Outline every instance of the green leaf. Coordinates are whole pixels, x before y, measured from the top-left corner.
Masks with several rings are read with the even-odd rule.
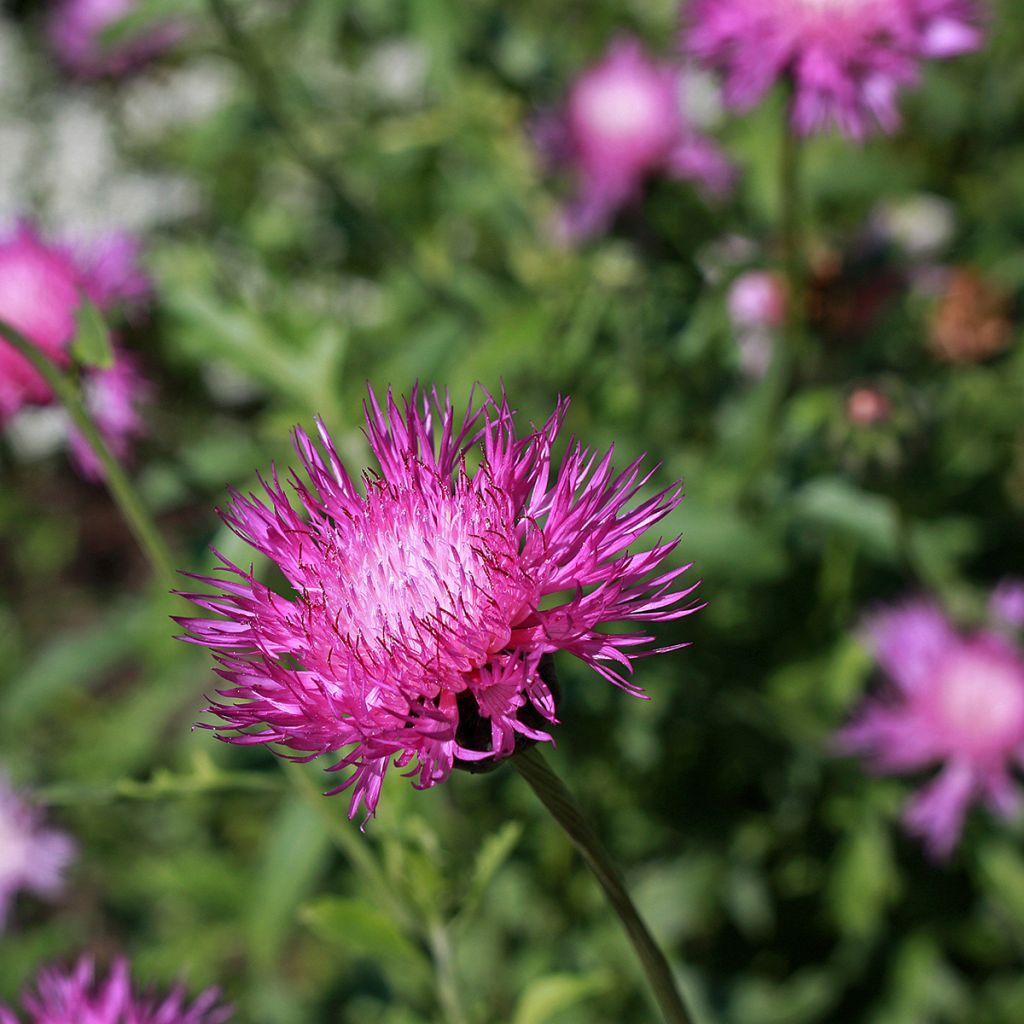
[[[374,960],[403,986],[426,991],[432,987],[432,970],[426,955],[412,942],[388,915],[374,904],[357,898],[332,897],[319,898],[303,907],[299,917],[318,937],[354,957]]]
[[[75,336],[71,348],[71,353],[75,360],[82,365],[98,369],[110,369],[114,363],[114,355],[109,329],[99,309],[87,298],[83,297],[75,314]]]
[[[607,975],[594,973],[587,975],[555,974],[540,978],[528,986],[519,1000],[512,1018],[512,1024],[543,1024],[559,1013],[576,1005],[584,1000],[602,994],[610,989],[610,981]]]
[[[886,909],[899,893],[900,885],[898,873],[894,863],[888,832],[876,818],[857,823],[837,852],[828,892],[833,914],[841,930],[850,935],[867,938],[880,929]]]
[[[899,548],[899,527],[896,510],[890,501],[883,497],[859,489],[839,477],[824,477],[809,482],[793,497],[797,520],[830,529],[839,529],[857,540],[866,551],[885,561],[891,562],[897,560]]]
[[[522,824],[518,822],[508,822],[496,832],[487,837],[477,853],[468,890],[460,911],[460,916],[463,920],[471,916],[479,904],[488,887],[517,844],[522,834]]]

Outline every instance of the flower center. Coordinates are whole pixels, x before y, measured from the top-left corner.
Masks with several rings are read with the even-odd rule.
[[[416,661],[429,657],[437,666],[464,672],[483,664],[490,655],[508,645],[512,625],[525,614],[533,590],[518,565],[518,545],[509,504],[505,496],[492,490],[478,490],[464,477],[453,486],[434,479],[419,480],[426,472],[413,473],[412,485],[401,489],[376,481],[360,511],[337,523],[338,531],[326,556],[334,574],[324,580],[324,611],[333,621],[333,632],[351,644],[368,644],[374,658],[406,653]]]
[[[952,655],[940,677],[938,690],[939,712],[942,722],[958,746],[967,751],[980,754],[1001,752],[1020,741],[1024,734],[1024,672],[1003,657],[979,650],[965,650]]]

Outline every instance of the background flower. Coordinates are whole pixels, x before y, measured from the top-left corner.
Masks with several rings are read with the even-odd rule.
[[[21,890],[51,900],[58,896],[64,884],[64,874],[74,855],[74,845],[65,833],[43,826],[43,813],[14,789],[6,775],[0,772],[0,932],[4,927],[14,896]]]
[[[891,685],[884,695],[869,700],[853,721],[839,733],[839,745],[847,752],[864,754],[870,766],[883,773],[903,773],[939,765],[941,771],[909,804],[904,817],[908,829],[924,839],[930,852],[939,858],[948,856],[960,837],[967,807],[979,800],[1005,818],[1018,812],[1019,793],[1010,772],[1024,754],[1024,659],[1020,650],[995,633],[985,630],[969,634],[958,632],[937,606],[920,601],[879,613],[870,620],[865,634]]]
[[[233,1015],[230,1007],[218,1006],[219,990],[209,989],[189,1005],[183,987],[177,986],[164,996],[133,990],[128,961],[120,958],[113,964],[108,975],[97,977],[93,960],[84,956],[70,971],[50,967],[40,971],[34,990],[25,994],[22,1000],[23,1014],[20,1018],[12,1009],[0,1006],[0,1024],[65,1024],[72,1021],[76,1024],[221,1024]]]

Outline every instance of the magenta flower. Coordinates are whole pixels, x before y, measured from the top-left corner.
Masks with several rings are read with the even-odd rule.
[[[136,0],[59,0],[52,13],[48,27],[50,43],[58,59],[68,72],[81,78],[119,77],[132,73],[182,39],[183,29],[179,22],[163,23],[111,45],[103,39],[104,32],[139,6]]]
[[[127,235],[113,234],[90,244],[48,244],[26,223],[21,223],[6,241],[0,241],[0,317],[16,328],[61,367],[69,362],[68,350],[76,330],[75,317],[84,295],[105,312],[139,305],[150,297],[151,283],[138,264],[139,244]],[[139,409],[152,392],[132,357],[116,349],[114,366],[109,370],[85,369],[82,380],[87,408],[111,449],[121,458],[128,458],[133,443],[144,431]],[[23,356],[0,339],[0,423],[28,404],[50,404],[54,397],[48,385]],[[69,436],[73,462],[88,479],[98,479],[101,468],[83,438],[73,429]]]
[[[1019,629],[1024,628],[1024,579],[1016,578],[1007,578],[998,584],[992,594],[990,602],[990,614],[996,624],[1012,629]]]
[[[841,750],[864,755],[872,768],[883,773],[899,773],[939,766],[939,774],[909,803],[903,819],[909,830],[923,839],[934,857],[948,857],[959,838],[968,806],[974,801],[983,802],[1002,817],[1009,817],[1018,809],[1019,795],[1010,770],[1024,755],[1024,655],[997,632],[983,630],[968,634],[957,632],[939,608],[922,600],[882,612],[869,621],[865,636],[892,685],[884,695],[868,700],[854,720],[837,734]]]
[[[638,197],[647,178],[657,172],[696,182],[712,195],[721,195],[731,187],[734,170],[712,141],[694,132],[684,118],[681,106],[681,69],[655,61],[637,40],[626,37],[615,40],[601,61],[581,74],[571,89],[564,112],[543,119],[537,130],[537,145],[552,164],[567,164],[576,170],[577,196],[565,210],[563,229],[567,237],[577,239],[604,229],[620,208]]]
[[[64,883],[64,873],[74,855],[74,844],[64,833],[44,827],[42,813],[12,787],[4,774],[0,772],[0,932],[4,927],[11,903],[18,892],[25,891],[50,900],[59,895]]]
[[[177,986],[164,996],[133,991],[128,963],[122,958],[115,962],[106,978],[97,979],[93,960],[84,956],[70,972],[48,967],[39,973],[34,991],[25,994],[22,999],[25,1024],[156,1024],[223,1024],[232,1014],[232,1008],[218,1005],[219,993],[217,989],[206,990],[189,1006],[183,987]],[[0,1024],[21,1024],[21,1018],[11,1009],[0,1006]]]
[[[688,10],[684,49],[723,75],[726,104],[743,111],[757,103],[777,80],[789,80],[793,89],[791,117],[794,130],[803,135],[819,132],[832,123],[849,138],[862,139],[876,124],[890,133],[899,126],[897,99],[900,89],[917,83],[922,59],[951,57],[980,47],[982,40],[977,9],[973,0],[695,0]]]
[[[31,340],[51,359],[62,366],[68,362],[67,349],[75,333],[75,313],[79,304],[81,280],[79,271],[68,254],[61,250],[44,244],[28,225],[21,223],[9,237],[0,241],[0,317]],[[24,357],[4,342],[0,334],[0,421],[7,419],[25,404],[46,404],[54,399],[49,386]]]
[[[640,458],[616,475],[610,460],[574,443],[554,473],[552,450],[569,403],[562,401],[545,424],[517,440],[507,400],[471,404],[458,432],[451,403],[415,391],[401,410],[389,393],[385,412],[371,390],[365,431],[381,472],[367,471],[357,488],[343,466],[324,425],[319,425],[320,448],[297,428],[295,446],[312,487],[293,473],[289,482],[305,514],[294,509],[274,472],[262,498],[236,494],[223,519],[239,536],[275,562],[291,586],[290,596],[280,595],[220,555],[227,579],[198,578],[221,591],[216,595],[185,595],[218,618],[180,619],[189,640],[211,648],[230,687],[210,709],[223,723],[210,728],[239,732],[219,737],[235,743],[275,743],[307,757],[348,750],[328,771],[352,770],[332,794],[351,788],[350,818],[363,802],[372,816],[389,763],[405,769],[420,789],[446,780],[456,762],[494,761],[514,754],[518,740],[549,741],[557,705],[542,658],[560,650],[574,654],[601,676],[635,695],[642,691],[626,677],[652,635],[608,629],[613,623],[666,621],[696,610],[677,582],[686,568],[662,568],[678,539],[638,552],[632,546],[682,499],[677,485],[632,506],[651,474],[640,475]]]

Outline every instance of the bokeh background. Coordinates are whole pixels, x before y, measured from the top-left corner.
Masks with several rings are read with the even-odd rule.
[[[723,112],[711,80],[693,74],[692,116],[738,166],[733,194],[711,201],[687,183],[656,178],[607,230],[568,245],[551,229],[569,186],[540,159],[532,128],[619,33],[633,33],[663,55],[674,51],[680,11],[670,0],[498,4],[490,0],[237,0],[233,5],[149,3],[144,17],[187,13],[188,37],[130,77],[85,82],[62,71],[45,40],[46,3],[5,3],[0,21],[0,223],[27,217],[53,235],[85,237],[118,227],[140,237],[154,302],[120,329],[154,387],[131,472],[185,568],[210,567],[209,546],[249,559],[215,514],[228,486],[254,487],[256,470],[290,463],[289,427],[324,416],[353,467],[367,459],[359,424],[366,383],[407,393],[416,380],[449,388],[459,407],[475,382],[508,392],[525,425],[571,394],[570,429],[589,443],[662,463],[653,483],[684,479],[687,498],[663,526],[700,577],[707,608],[658,634],[693,646],[640,664],[649,702],[628,697],[566,659],[557,750],[550,755],[595,820],[706,1024],[1017,1024],[1024,1019],[1024,859],[1022,826],[975,810],[951,860],[936,863],[900,826],[900,810],[917,779],[871,776],[831,740],[878,678],[857,633],[864,614],[881,603],[929,592],[970,623],[994,584],[1024,567],[1024,347],[1020,344],[1024,248],[1024,11],[1015,0],[991,3],[983,51],[927,68],[920,88],[903,97],[904,129],[857,145],[828,134],[807,141],[800,194],[808,271],[805,355],[787,381],[763,370],[729,311],[730,289],[746,270],[779,270],[781,96],[740,117]],[[5,427],[0,450],[0,765],[79,845],[61,900],[18,899],[0,941],[0,1001],[10,1000],[45,961],[129,952],[140,978],[222,986],[245,1022],[443,1022],[441,987],[456,984],[470,1024],[617,1024],[655,1019],[630,950],[577,857],[513,772],[457,776],[425,794],[390,778],[377,818],[361,833],[316,766],[284,768],[264,748],[231,748],[192,728],[214,683],[207,654],[171,640],[182,603],[157,587],[104,489],[74,474],[52,409],[32,409]]]

